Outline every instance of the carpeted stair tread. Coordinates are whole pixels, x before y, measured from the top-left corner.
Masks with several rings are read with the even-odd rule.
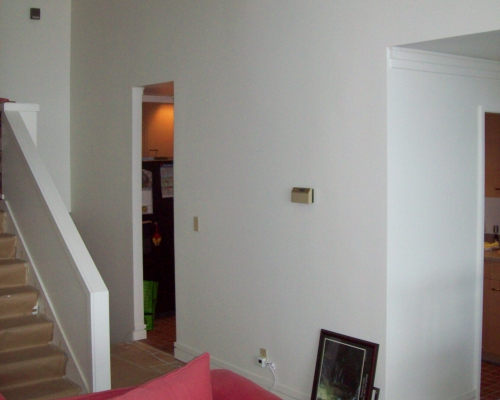
[[[16,254],[17,238],[16,236],[11,234],[5,233],[0,233],[0,259],[9,259],[14,258]]]
[[[80,387],[66,378],[58,379],[42,382],[6,390],[1,392],[4,397],[8,400],[44,400],[55,399],[79,395],[81,391]]]
[[[33,359],[37,359],[55,355],[65,357],[65,353],[59,348],[50,344],[46,344],[48,345],[34,347],[30,348],[7,352],[2,353],[0,360],[0,370],[7,364],[22,362],[27,360],[31,358]],[[2,383],[0,380],[0,387],[2,387]]]
[[[29,263],[15,258],[17,253],[18,237],[7,233],[9,219],[7,213],[0,209],[0,393],[8,400],[46,400],[74,396],[81,394],[81,388],[66,377],[67,356],[61,349],[51,344],[53,337],[54,323],[43,314],[32,315],[33,308],[38,304],[39,293],[37,289],[27,285]]]
[[[9,259],[0,259],[0,288],[24,285],[26,281],[27,266],[26,261],[14,258]]]
[[[32,310],[36,306],[38,299],[38,291],[34,288],[30,286],[13,286],[15,287],[0,288],[0,319],[10,318],[18,316],[27,316],[32,314]]]
[[[44,316],[40,315],[32,315],[24,317],[18,317],[6,319],[0,319],[0,358],[3,352],[11,351],[17,349],[25,348],[43,345],[48,343],[52,340],[53,326],[53,322]]]
[[[52,345],[47,345],[38,347],[3,353],[0,359],[0,393],[7,389],[27,384],[60,378],[65,375],[66,359],[65,353],[60,349]]]
[[[0,260],[0,266],[5,265],[7,265],[19,263],[26,264],[26,261],[21,259],[15,258],[11,258],[9,259],[4,259]]]
[[[7,214],[4,210],[0,210],[0,233],[5,233],[7,229]]]

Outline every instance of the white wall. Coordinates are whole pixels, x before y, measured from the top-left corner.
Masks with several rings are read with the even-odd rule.
[[[484,182],[483,133],[478,130],[478,106],[500,104],[500,62],[496,67],[498,71],[496,80],[456,75],[451,66],[443,73],[420,72],[415,61],[421,59],[423,68],[441,61],[425,53],[406,51],[408,63],[389,69],[388,78],[388,146],[388,211],[388,273],[387,396],[392,399],[403,398],[409,400],[427,398],[454,399],[463,394],[472,393],[477,386],[479,360],[477,336],[481,329],[479,324],[481,309],[477,301],[481,296],[482,261],[478,254],[478,237],[481,245],[483,230],[482,211],[484,200]],[[479,71],[488,69],[482,64],[478,64]],[[447,61],[458,62],[462,60],[453,57]]]
[[[131,298],[132,289],[131,126],[132,87],[175,80],[176,96],[176,198],[175,225],[178,328],[178,348],[192,354],[208,350],[215,361],[270,385],[270,372],[257,367],[255,357],[263,346],[277,366],[277,389],[281,395],[306,399],[310,397],[320,328],[328,329],[381,344],[376,383],[382,390],[381,399],[401,400],[400,389],[409,377],[396,376],[394,360],[386,360],[386,329],[392,334],[399,321],[387,316],[387,71],[386,50],[388,46],[500,28],[498,2],[388,0],[383,2],[304,1],[184,1],[80,0],[72,4],[72,192],[74,217],[110,290],[112,341],[128,337],[134,328]],[[314,187],[315,204],[307,206],[289,203],[292,186]],[[432,386],[433,399],[445,400],[443,388]],[[200,217],[200,232],[192,232],[192,216]],[[458,367],[469,373],[471,360],[463,359]],[[428,383],[418,368],[418,383],[424,388]],[[453,395],[462,395],[464,387],[459,385]],[[412,353],[416,344],[408,339],[407,345]],[[429,350],[418,346],[421,355]]]
[[[40,104],[40,111],[38,118],[38,148],[43,161],[46,165],[66,206],[70,211],[70,139],[69,135],[70,125],[70,48],[71,14],[71,2],[67,0],[39,0],[35,2],[28,0],[0,0],[0,97],[5,97],[18,102]],[[30,7],[41,8],[41,20],[30,20]]]

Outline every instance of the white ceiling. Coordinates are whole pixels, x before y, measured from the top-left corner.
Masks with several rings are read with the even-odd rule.
[[[456,55],[496,61],[500,61],[500,31],[492,31],[488,32],[454,37],[404,45],[398,47],[410,48]]]

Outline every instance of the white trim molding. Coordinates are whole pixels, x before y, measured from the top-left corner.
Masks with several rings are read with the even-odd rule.
[[[142,115],[143,87],[132,87],[132,148],[132,203],[133,255],[133,283],[134,315],[134,329],[127,340],[137,341],[147,338],[146,326],[144,322],[143,289],[143,260],[142,237],[141,185],[142,157]]]
[[[500,62],[453,55],[421,50],[398,47],[392,47],[388,49],[388,68],[413,70],[427,72],[471,77],[500,80]]]

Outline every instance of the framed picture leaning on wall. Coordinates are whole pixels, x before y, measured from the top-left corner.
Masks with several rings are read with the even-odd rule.
[[[379,345],[374,343],[325,330],[321,330],[312,394],[311,400],[371,400]]]

